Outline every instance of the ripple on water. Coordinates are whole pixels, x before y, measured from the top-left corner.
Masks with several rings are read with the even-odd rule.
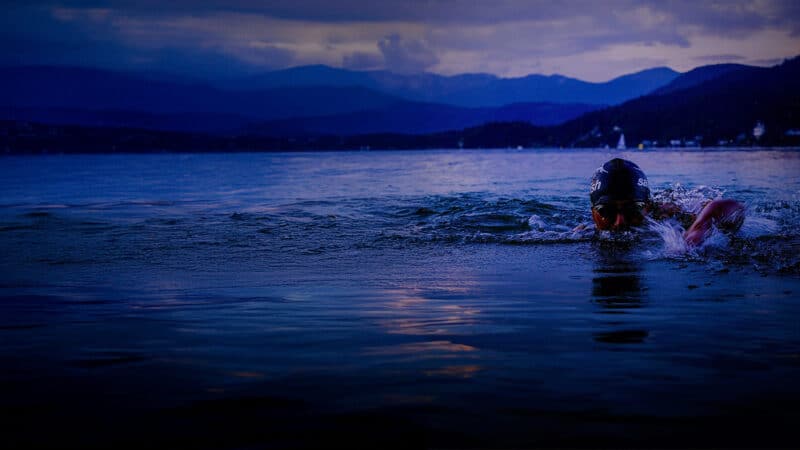
[[[168,254],[177,258],[188,251],[191,261],[218,261],[227,258],[261,259],[284,258],[288,255],[325,256],[330,253],[371,249],[470,244],[526,246],[573,244],[594,241],[600,245],[640,248],[642,259],[672,259],[758,266],[758,270],[798,273],[797,247],[800,201],[766,199],[747,204],[747,217],[738,233],[730,235],[714,230],[700,248],[689,247],[683,239],[684,228],[676,221],[649,221],[641,230],[631,233],[598,232],[593,228],[586,200],[573,196],[537,198],[498,196],[483,191],[454,195],[360,197],[317,200],[300,199],[275,205],[249,206],[223,211],[177,207],[166,213],[153,207],[171,207],[187,202],[143,200],[104,203],[106,209],[77,205],[56,214],[53,208],[30,205],[0,225],[7,244],[13,246],[16,238],[30,250],[32,261],[75,265],[94,264],[109,260],[164,259]],[[677,184],[653,194],[656,200],[673,202],[695,211],[708,201],[724,194],[721,189],[707,186],[687,188]],[[30,243],[31,233],[41,236],[40,242]],[[91,257],[92,253],[103,255],[100,259]],[[209,201],[195,200],[204,206]]]

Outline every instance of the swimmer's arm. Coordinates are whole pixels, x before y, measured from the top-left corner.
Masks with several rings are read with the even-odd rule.
[[[734,231],[738,230],[741,226],[744,220],[744,206],[740,203],[734,200],[728,199],[719,199],[708,203],[703,209],[697,217],[694,222],[684,234],[684,238],[688,244],[695,246],[701,244],[714,224],[719,228]]]

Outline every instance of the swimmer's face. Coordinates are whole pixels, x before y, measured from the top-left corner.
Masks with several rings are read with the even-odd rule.
[[[645,202],[630,200],[624,200],[620,201],[610,201],[598,204],[592,207],[592,216],[597,228],[601,230],[621,231],[633,227],[641,225],[644,221],[647,210]]]

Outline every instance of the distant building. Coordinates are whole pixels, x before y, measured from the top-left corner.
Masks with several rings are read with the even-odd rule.
[[[645,148],[655,148],[659,146],[659,142],[656,140],[642,140],[641,145]]]
[[[682,145],[682,144],[681,140],[677,139],[673,139],[669,141],[671,147],[678,147]]]
[[[759,140],[764,134],[766,130],[764,124],[760,121],[759,120],[753,130],[753,135],[756,140]]]

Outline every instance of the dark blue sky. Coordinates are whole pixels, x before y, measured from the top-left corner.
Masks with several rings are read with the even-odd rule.
[[[248,0],[146,1],[36,1],[4,2],[0,35],[0,64],[66,64],[129,70],[154,70],[201,76],[231,76],[293,66],[318,63],[355,69],[387,69],[400,72],[428,71],[445,74],[487,72],[502,76],[518,76],[530,73],[557,73],[598,82],[636,70],[665,65],[681,71],[705,64],[731,62],[769,66],[800,53],[800,2],[795,0],[663,1],[626,0],[608,1],[430,0],[426,1],[276,0],[267,2]]]

